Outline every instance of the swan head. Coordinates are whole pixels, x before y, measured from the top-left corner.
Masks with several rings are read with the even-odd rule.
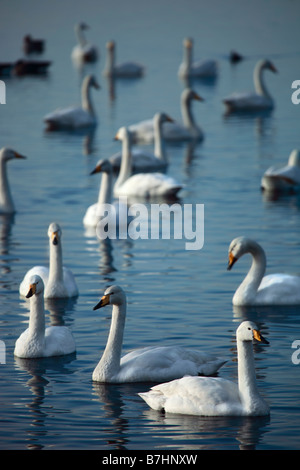
[[[81,30],[82,31],[89,29],[89,27],[86,23],[82,22],[75,24],[74,29],[75,27],[75,31]]]
[[[99,89],[101,88],[99,84],[94,76],[95,75],[87,75],[84,80],[83,82],[83,86],[94,87],[95,89]]]
[[[0,158],[5,161],[8,161],[16,158],[19,159],[26,159],[26,157],[15,151],[14,150],[7,147],[5,147],[0,150]]]
[[[262,69],[266,69],[272,71],[273,73],[277,73],[278,71],[274,65],[271,61],[267,59],[262,59],[264,60],[259,61],[257,65],[258,67]]]
[[[204,101],[204,99],[193,90],[189,88],[186,88],[182,93],[182,94],[181,98],[183,102],[184,101],[190,102],[192,100],[200,101]]]
[[[169,116],[165,113],[156,113],[154,116],[154,122],[162,123],[165,122],[174,122],[174,120]]]
[[[131,140],[131,133],[127,127],[123,126],[118,131],[115,136],[115,140],[117,140],[122,141],[126,139]]]
[[[253,341],[253,339],[265,344],[269,344],[269,342],[264,338],[254,322],[248,321],[243,321],[237,329],[236,334],[237,340],[242,341]]]
[[[56,223],[52,223],[49,225],[48,232],[48,236],[50,240],[50,242],[54,245],[58,245],[62,235],[62,232],[60,226]]]
[[[290,166],[300,166],[300,151],[296,149],[294,149],[291,153],[289,157],[288,164]]]
[[[29,298],[33,296],[33,295],[37,295],[43,292],[44,290],[44,285],[43,281],[41,277],[37,275],[34,275],[29,278],[29,288],[26,298]]]
[[[193,39],[191,38],[186,38],[183,40],[183,44],[185,48],[187,48],[192,49],[193,45]]]
[[[112,39],[110,42],[109,40],[106,44],[107,51],[108,50],[110,51],[115,49],[115,43]]]
[[[90,173],[91,175],[94,174],[102,172],[107,173],[111,173],[112,171],[112,166],[109,160],[101,159],[103,160],[99,160],[94,170]]]
[[[230,270],[237,260],[243,255],[250,252],[250,253],[254,251],[255,250],[257,251],[258,249],[262,250],[262,248],[254,241],[246,237],[242,236],[235,238],[230,244],[228,254],[228,264],[227,269]]]
[[[96,310],[101,308],[107,305],[123,305],[126,299],[125,294],[122,288],[116,285],[114,285],[109,287],[105,290],[104,294],[101,299],[98,303],[92,310]]]

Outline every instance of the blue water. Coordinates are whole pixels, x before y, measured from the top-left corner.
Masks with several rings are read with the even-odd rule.
[[[200,0],[146,2],[141,0],[98,2],[94,0],[45,2],[12,0],[1,7],[0,57],[3,62],[20,58],[22,37],[28,33],[47,40],[45,58],[53,61],[47,77],[6,78],[7,104],[1,106],[1,146],[10,146],[26,156],[27,160],[9,162],[9,177],[17,212],[13,220],[1,219],[0,284],[1,288],[0,339],[6,343],[6,364],[0,364],[0,449],[7,449],[197,450],[204,449],[300,449],[300,366],[292,363],[292,342],[300,339],[300,307],[238,310],[232,308],[232,295],[249,267],[250,258],[244,257],[227,273],[227,252],[230,241],[237,236],[246,235],[255,239],[265,248],[269,272],[299,273],[300,198],[296,196],[268,199],[260,192],[260,181],[265,169],[274,164],[284,164],[292,150],[299,147],[299,127],[300,107],[291,103],[291,83],[299,78],[300,39],[298,2],[282,0],[245,2],[213,0],[208,3]],[[184,85],[176,75],[182,56],[182,39],[187,36],[194,37],[196,57],[213,58],[219,61],[219,78],[213,83],[193,82],[192,87],[206,100],[193,106],[195,116],[205,133],[205,141],[191,150],[187,145],[167,146],[170,163],[168,173],[185,184],[180,203],[205,204],[204,247],[197,252],[185,250],[185,240],[124,240],[102,243],[86,234],[82,222],[85,209],[97,199],[100,176],[89,174],[99,159],[108,157],[121,148],[113,139],[118,127],[151,117],[156,111],[165,110],[171,117],[180,119],[179,98]],[[105,346],[110,322],[110,308],[93,311],[106,286],[113,283],[121,284],[128,296],[128,313],[124,338],[124,351],[141,346],[159,344],[174,344],[211,351],[228,359],[218,375],[237,381],[235,331],[240,321],[248,317],[256,322],[271,344],[254,348],[259,389],[272,408],[270,417],[261,419],[217,418],[160,415],[150,410],[137,394],[152,384],[94,385],[90,376]],[[28,323],[28,304],[18,296],[18,288],[25,272],[35,264],[48,264],[47,227],[52,220],[60,223],[63,231],[64,262],[75,274],[81,294],[75,302],[59,305],[47,305],[47,323],[68,325],[73,332],[77,345],[76,356],[46,360],[21,360],[13,357],[14,343]],[[43,116],[57,107],[79,102],[82,74],[94,72],[103,88],[92,93],[99,122],[94,134],[44,133]],[[267,85],[276,102],[276,109],[269,115],[225,118],[222,99],[232,91],[252,89],[252,72],[256,61],[263,57],[271,59],[280,73],[266,73]],[[105,60],[105,42],[116,39],[118,60],[134,59],[146,65],[146,73],[143,79],[116,81],[112,100],[110,84],[101,76]],[[100,62],[81,71],[75,69],[69,56],[75,43],[73,24],[82,20],[89,24],[88,38],[101,49]],[[246,59],[233,67],[227,60],[230,49],[237,49]]]

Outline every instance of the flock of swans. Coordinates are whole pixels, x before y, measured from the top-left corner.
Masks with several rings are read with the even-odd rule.
[[[111,325],[105,349],[92,374],[93,381],[107,383],[141,382],[150,381],[158,383],[147,392],[138,394],[152,409],[173,413],[212,416],[239,415],[257,416],[269,414],[270,409],[259,393],[256,381],[253,348],[253,341],[267,343],[253,322],[243,321],[236,331],[238,358],[238,384],[220,377],[211,377],[226,363],[226,359],[201,351],[173,346],[153,346],[134,350],[122,357],[122,348],[127,306],[126,294],[120,286],[114,285],[107,288],[94,310],[110,305],[112,309]],[[164,173],[168,166],[164,146],[164,140],[203,139],[204,134],[195,122],[191,108],[192,101],[202,101],[201,97],[188,87],[181,95],[182,124],[175,121],[165,113],[158,113],[151,119],[120,128],[115,138],[122,141],[122,149],[120,153],[98,162],[92,174],[102,173],[98,201],[88,208],[83,219],[83,225],[95,227],[99,221],[99,205],[113,202],[113,198],[122,195],[135,195],[147,198],[154,195],[175,196],[183,186]],[[58,223],[51,223],[48,230],[49,244],[49,266],[34,266],[25,275],[19,287],[19,295],[30,300],[29,325],[16,341],[14,354],[22,358],[38,358],[70,354],[76,351],[75,341],[69,329],[64,326],[45,327],[44,299],[77,297],[79,293],[74,274],[63,264],[62,231]],[[228,255],[228,270],[244,255],[249,253],[252,258],[251,268],[232,298],[233,305],[283,305],[300,304],[300,277],[286,274],[270,274],[265,277],[266,257],[264,250],[256,241],[240,236],[230,243]],[[84,78],[82,85],[82,106],[57,110],[45,116],[45,122],[50,130],[91,126],[98,124],[92,101],[91,88],[100,89],[99,84],[93,76],[89,75]],[[254,72],[255,93],[231,95],[223,101],[230,111],[239,110],[269,109],[273,107],[273,101],[264,83],[263,74],[265,70],[277,71],[269,60],[261,60],[256,66]],[[299,152],[294,150],[287,165],[281,169],[269,169],[263,177],[261,185],[266,189],[295,189],[300,183]],[[177,74],[182,77],[198,76],[211,77],[218,73],[218,64],[214,61],[193,62],[193,41],[187,38],[184,42],[184,58]],[[15,209],[7,176],[6,164],[10,160],[24,157],[10,148],[3,148],[0,152],[0,207],[2,213],[14,213]],[[115,43],[111,40],[107,45],[107,60],[104,72],[105,76],[140,76],[144,71],[144,67],[134,62],[115,65]],[[81,22],[75,29],[79,41],[72,53],[72,60],[95,61],[100,56],[97,48],[86,41],[84,33],[88,26]],[[153,153],[131,148],[133,144],[141,141],[154,144]],[[116,170],[119,174],[114,184],[113,175]]]

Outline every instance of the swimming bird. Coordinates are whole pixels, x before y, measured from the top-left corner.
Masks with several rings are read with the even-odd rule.
[[[190,38],[185,38],[183,42],[184,52],[183,61],[179,67],[178,74],[180,78],[215,78],[218,73],[218,66],[216,60],[209,60],[193,61],[193,40]]]
[[[75,24],[74,29],[78,42],[78,44],[73,48],[71,56],[72,60],[77,64],[84,63],[95,62],[98,60],[99,54],[97,47],[87,42],[84,33],[89,27],[86,23],[82,22]]]
[[[169,197],[176,197],[178,192],[184,187],[173,178],[162,173],[140,173],[132,175],[131,150],[131,132],[125,127],[121,127],[117,133],[115,138],[122,141],[122,159],[120,171],[117,179],[114,185],[114,196],[134,196],[142,198],[149,198],[158,196]]]
[[[25,54],[38,53],[43,53],[44,51],[45,45],[45,41],[41,39],[35,39],[30,35],[28,34],[24,36],[23,41],[23,49]]]
[[[166,152],[165,140],[162,136],[163,129],[166,123],[175,121],[165,113],[156,113],[153,118],[154,136],[154,153],[151,153],[143,149],[135,148],[131,149],[132,169],[135,172],[161,171],[166,170],[168,163]],[[111,157],[110,158],[114,171],[120,170],[122,156],[122,152],[118,152]]]
[[[182,93],[180,102],[181,106],[182,123],[173,120],[173,122],[165,123],[162,130],[162,138],[169,142],[181,142],[197,140],[198,141],[202,141],[204,137],[204,134],[201,128],[196,123],[192,110],[192,103],[194,100],[199,101],[203,101],[205,100],[190,88],[185,88]],[[129,126],[129,129],[132,134],[132,142],[140,142],[149,143],[153,141],[154,137],[154,126],[153,119],[148,119]]]
[[[294,149],[291,153],[289,157],[287,165],[281,168],[270,167],[264,174],[262,178],[261,185],[261,189],[269,191],[274,191],[292,193],[298,192],[300,189],[300,153],[298,149]]]
[[[36,274],[41,277],[45,286],[45,298],[69,298],[78,296],[78,288],[73,274],[71,270],[63,266],[62,247],[61,239],[62,233],[60,226],[56,223],[51,223],[48,228],[49,246],[50,255],[49,256],[49,267],[41,266],[35,266],[26,273],[20,285],[19,290],[20,295],[25,296],[28,292],[29,281],[32,275]]]
[[[135,78],[139,77],[143,75],[145,70],[144,66],[136,62],[130,61],[124,62],[117,65],[115,59],[115,55],[116,46],[115,41],[109,41],[106,45],[107,52],[107,56],[105,68],[103,72],[104,76],[115,78]]]
[[[87,75],[82,82],[81,93],[82,103],[81,107],[77,106],[72,106],[65,108],[60,108],[46,115],[44,121],[47,125],[47,130],[59,130],[70,129],[72,130],[76,129],[92,127],[97,124],[97,120],[90,94],[91,88],[100,89],[100,87],[93,75]]]
[[[230,243],[229,250],[229,255],[228,270],[230,270],[237,260],[248,252],[252,257],[252,265],[246,277],[236,291],[233,297],[233,304],[238,306],[249,305],[289,305],[300,304],[300,276],[285,274],[271,274],[264,276],[266,268],[266,256],[262,247],[254,240],[244,237],[237,237]]]
[[[31,275],[28,280],[28,286],[26,298],[30,298],[30,309],[29,326],[20,336],[16,342],[14,352],[15,356],[23,358],[37,358],[59,356],[74,353],[76,349],[75,341],[71,332],[66,326],[55,326],[45,327],[44,295],[43,297],[44,285],[42,278],[37,275]]]
[[[254,73],[253,78],[254,80],[255,92],[237,92],[225,98],[223,101],[225,105],[227,112],[234,112],[243,111],[247,112],[256,111],[271,110],[274,106],[274,101],[267,89],[264,80],[263,74],[265,70],[269,70],[276,74],[277,70],[271,61],[267,60],[259,60],[254,69]]]
[[[0,214],[12,214],[16,212],[15,208],[10,189],[10,187],[7,175],[7,161],[14,159],[26,159],[26,157],[15,151],[7,147],[5,147],[0,150]]]
[[[257,387],[253,350],[253,340],[268,344],[253,322],[247,321],[241,323],[236,332],[238,367],[238,384],[220,377],[196,377],[188,376],[154,386],[147,392],[138,394],[152,409],[169,413],[204,416],[265,416],[270,414],[269,406],[261,396]]]
[[[92,375],[93,381],[100,382],[122,383],[127,382],[136,382],[169,380],[180,377],[186,374],[195,375],[201,374],[206,375],[212,375],[227,361],[204,352],[196,350],[182,348],[178,346],[163,346],[147,347],[133,350],[121,358],[122,345],[126,314],[126,297],[125,293],[121,287],[114,285],[106,289],[100,301],[94,308],[94,310],[101,308],[107,305],[113,305],[111,326],[106,346],[102,356]]]

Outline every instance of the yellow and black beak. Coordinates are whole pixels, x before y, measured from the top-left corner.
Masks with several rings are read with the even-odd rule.
[[[238,258],[237,258],[231,253],[229,253],[229,259],[227,267],[227,270],[231,270],[232,266],[234,265]]]
[[[27,292],[26,298],[29,298],[33,296],[36,292],[36,284],[30,284],[28,294]]]
[[[203,98],[195,92],[194,91],[193,98],[194,99],[198,101],[203,101],[201,102],[205,101],[204,98]]]
[[[110,302],[110,294],[105,294],[107,295],[103,295],[100,301],[93,309],[94,310],[100,309],[101,308],[109,304]]]
[[[91,175],[96,174],[102,171],[102,165],[97,165],[94,170],[89,174]]]
[[[265,344],[269,344],[269,343],[261,334],[259,330],[253,329],[253,336],[255,340],[256,338],[256,340]]]
[[[15,158],[22,159],[26,159],[27,157],[19,153],[14,151]]]
[[[51,238],[53,245],[58,245],[59,239],[59,237],[58,232],[54,232],[51,234]]]

